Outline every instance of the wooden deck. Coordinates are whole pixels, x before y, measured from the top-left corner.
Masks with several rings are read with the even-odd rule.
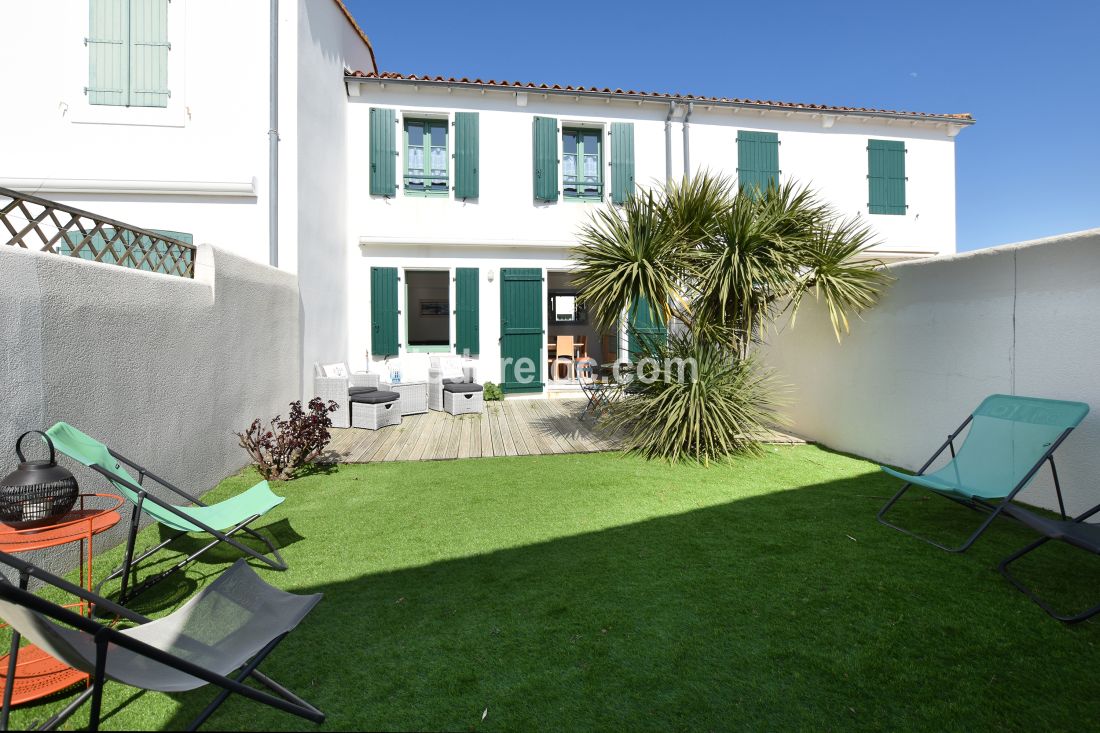
[[[482,457],[582,453],[616,450],[619,445],[600,431],[594,430],[591,419],[582,422],[578,419],[585,405],[585,400],[559,399],[527,399],[488,403],[482,414],[453,416],[445,412],[429,412],[405,417],[400,425],[373,431],[353,428],[332,430],[333,439],[328,449],[333,459],[342,463],[360,463],[388,461],[433,460]]]
[[[340,463],[435,460],[482,457],[582,453],[617,450],[620,446],[613,436],[594,428],[590,418],[583,422],[578,419],[585,405],[584,399],[527,399],[488,403],[482,414],[457,416],[435,411],[405,417],[400,425],[373,431],[355,428],[331,430],[333,439],[329,446],[327,458]],[[773,432],[763,440],[769,443],[792,444],[804,441],[779,432]]]

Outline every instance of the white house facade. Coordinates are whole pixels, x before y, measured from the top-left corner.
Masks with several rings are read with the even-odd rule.
[[[571,337],[575,347],[601,363],[624,357],[629,351],[626,322],[614,333],[598,333],[586,317],[570,274],[579,230],[596,206],[614,206],[635,188],[706,169],[759,185],[793,180],[811,185],[843,214],[865,218],[879,237],[876,254],[886,262],[955,253],[954,144],[957,133],[972,121],[968,115],[937,115],[477,81],[362,72],[348,75],[348,178],[348,351],[380,372],[389,358],[415,352],[465,353],[477,362],[479,378],[501,383],[507,393],[545,394],[571,386],[550,368],[559,335]],[[521,381],[514,372],[519,359],[536,365],[534,374]]]
[[[385,373],[387,360],[415,352],[468,354],[482,379],[501,383],[509,393],[542,395],[565,385],[552,378],[548,357],[561,336],[599,362],[629,354],[626,319],[615,333],[599,333],[590,325],[570,274],[578,231],[595,207],[617,205],[635,189],[706,169],[758,184],[792,179],[813,186],[842,213],[866,218],[880,238],[876,254],[887,262],[955,252],[955,134],[974,121],[967,115],[944,115],[377,73],[372,45],[340,0],[49,0],[0,8],[0,59],[8,69],[50,69],[50,74],[9,73],[0,131],[9,142],[0,161],[0,185],[202,244],[209,244],[297,274],[300,294],[302,397],[312,397],[313,364],[339,361]],[[520,358],[532,362],[535,371],[522,386],[508,370]]]

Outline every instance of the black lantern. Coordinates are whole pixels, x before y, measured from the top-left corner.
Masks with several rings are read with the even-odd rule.
[[[28,431],[17,439],[16,451],[20,461],[19,467],[0,481],[0,520],[15,527],[28,527],[47,522],[70,511],[78,498],[78,484],[72,473],[56,464],[54,446],[49,436],[40,431]],[[32,433],[37,433],[44,438],[49,447],[49,459],[45,461],[27,461],[22,453],[21,444],[24,438]]]

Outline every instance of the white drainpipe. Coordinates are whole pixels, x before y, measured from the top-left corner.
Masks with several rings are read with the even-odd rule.
[[[685,178],[690,178],[691,174],[690,159],[690,148],[689,125],[689,121],[693,111],[693,103],[689,102],[687,106],[687,110],[683,122],[683,148],[684,174]]]

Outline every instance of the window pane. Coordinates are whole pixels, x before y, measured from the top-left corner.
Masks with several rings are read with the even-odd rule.
[[[598,182],[599,178],[599,159],[597,155],[590,155],[586,153],[584,156],[584,172],[585,180],[589,182]]]
[[[439,146],[446,147],[446,128],[445,124],[437,124],[430,127],[431,146]]]
[[[410,147],[418,146],[418,147],[423,145],[424,134],[423,125],[420,123],[409,123],[407,127],[408,133],[408,143]]]
[[[576,133],[571,132],[567,132],[563,134],[563,154],[577,154],[577,144],[578,142]]]
[[[410,174],[422,174],[424,169],[424,152],[423,147],[414,147],[410,146],[407,151],[407,167]]]
[[[432,175],[443,175],[447,173],[446,147],[431,147],[431,161]]]
[[[599,152],[600,136],[598,132],[586,132],[583,139],[584,151],[587,155],[589,153],[598,154]]]
[[[577,173],[577,156],[574,152],[573,154],[563,154],[563,178],[567,181],[572,181],[576,179]]]

